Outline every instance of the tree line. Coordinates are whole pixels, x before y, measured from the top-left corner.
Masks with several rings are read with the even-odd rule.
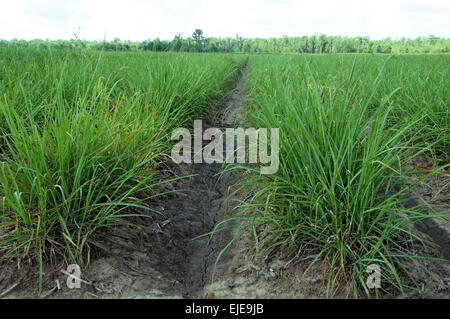
[[[0,40],[0,47],[23,47],[46,48],[74,49],[79,48],[112,51],[155,51],[196,52],[248,53],[450,53],[450,38],[441,38],[431,35],[427,37],[418,37],[414,39],[404,38],[396,39],[388,38],[380,40],[374,40],[364,36],[351,37],[318,35],[295,37],[284,36],[280,38],[244,38],[238,35],[234,38],[228,37],[224,38],[204,37],[202,29],[196,29],[190,37],[183,38],[182,34],[176,35],[173,40],[150,39],[143,41],[123,41],[117,38],[112,41],[89,41],[76,39],[66,40],[46,40],[36,39],[27,41],[15,39],[9,40]]]

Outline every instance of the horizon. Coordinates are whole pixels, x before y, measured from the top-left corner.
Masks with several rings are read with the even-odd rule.
[[[440,39],[450,39],[450,37],[440,37],[433,34],[427,35],[420,35],[416,37],[400,37],[396,38],[390,37],[375,39],[369,36],[361,35],[356,35],[352,36],[346,35],[336,35],[322,34],[314,33],[316,34],[288,35],[283,35],[278,37],[241,37],[248,40],[258,39],[262,40],[277,39],[281,39],[285,37],[292,38],[299,38],[317,36],[325,35],[327,37],[355,38],[367,38],[371,41],[379,41],[390,40],[395,42],[399,41],[403,39],[408,40],[415,40],[421,38],[428,39],[426,38],[434,37]],[[6,39],[1,37],[0,40],[12,41],[13,40],[21,41],[23,40],[28,42],[33,40],[50,41],[63,41],[78,40],[86,42],[114,42],[116,38],[119,39],[121,43],[131,42],[132,43],[151,41],[158,39],[161,41],[173,41],[175,38],[169,39],[163,39],[159,37],[143,39],[144,40],[136,40],[122,39],[115,37],[108,39],[88,39],[76,37],[75,38],[75,34],[71,39],[52,38],[32,38],[28,39],[20,38],[12,38]],[[236,36],[242,36],[238,34],[234,36],[220,37],[222,36],[206,36],[205,39],[236,39]],[[183,39],[191,38],[193,34],[187,35],[182,38]],[[201,28],[195,28],[201,30]],[[174,37],[177,35],[179,34],[175,34]]]
[[[160,0],[147,1],[143,0],[117,1],[103,1],[70,0],[62,3],[55,0],[42,0],[36,1],[22,0],[4,5],[5,9],[0,14],[0,39],[10,40],[14,39],[30,41],[35,39],[52,40],[63,40],[78,39],[86,41],[111,41],[117,38],[123,41],[139,42],[157,38],[170,41],[179,33],[185,38],[190,37],[195,29],[202,29],[206,38],[234,38],[238,35],[246,39],[262,39],[319,35],[347,37],[368,37],[373,41],[386,39],[399,40],[403,38],[412,39],[433,36],[446,39],[450,37],[450,4],[442,0],[425,1],[413,0],[402,0],[394,1],[382,0],[375,3],[351,0],[338,3],[328,0],[321,0],[313,3],[291,0],[253,0],[243,3],[233,0],[226,3],[201,0],[164,1]]]

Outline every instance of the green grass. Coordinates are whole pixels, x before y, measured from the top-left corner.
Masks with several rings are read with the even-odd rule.
[[[326,266],[326,293],[333,297],[342,282],[351,289],[347,293],[355,297],[363,295],[379,297],[396,290],[406,296],[411,289],[420,290],[405,267],[405,259],[415,259],[398,241],[409,238],[421,238],[411,228],[411,222],[431,217],[418,209],[407,209],[401,204],[410,188],[404,182],[403,168],[412,157],[422,152],[436,159],[443,169],[449,165],[450,134],[449,87],[449,56],[316,55],[261,55],[250,57],[246,78],[250,100],[247,125],[257,128],[280,128],[280,165],[277,174],[260,175],[258,167],[246,167],[241,186],[247,188],[251,197],[239,207],[240,213],[231,219],[244,219],[242,231],[254,233],[256,250],[264,256],[280,251],[288,255],[317,255],[310,265],[320,261]],[[172,129],[191,126],[194,119],[205,118],[245,60],[245,56],[236,55],[130,52],[102,52],[0,48],[0,256],[3,261],[19,258],[37,257],[41,264],[59,254],[72,263],[82,264],[91,246],[101,246],[99,238],[110,229],[129,222],[134,213],[154,214],[146,201],[159,195],[156,176],[160,163],[168,160],[172,144],[170,138]],[[369,290],[365,282],[366,266],[379,263],[382,271],[382,289]]]
[[[204,116],[214,102],[222,93],[243,61],[242,57],[233,58],[225,55],[130,53],[18,49],[0,49],[0,208],[0,254],[2,259],[25,258],[39,255],[40,260],[60,254],[70,262],[81,264],[91,245],[99,246],[98,237],[103,232],[127,221],[136,207],[145,214],[152,213],[144,201],[158,195],[154,176],[161,161],[168,161],[171,147],[170,137],[173,128],[192,125],[193,120]]]
[[[298,254],[317,254],[311,265],[321,260],[327,265],[326,278],[326,296],[334,296],[338,286],[349,286],[351,295],[379,296],[393,289],[407,295],[408,289],[421,290],[404,279],[410,275],[404,260],[416,258],[397,243],[403,238],[419,238],[417,233],[411,229],[411,222],[431,217],[416,209],[406,209],[401,205],[409,189],[402,181],[402,166],[407,165],[406,160],[422,152],[429,152],[444,159],[448,156],[448,139],[443,132],[449,122],[448,95],[448,57],[395,57],[336,55],[320,56],[255,56],[250,58],[247,79],[251,101],[248,114],[248,125],[254,127],[280,128],[280,169],[274,175],[260,175],[257,167],[245,167],[246,175],[242,184],[250,193],[250,199],[238,207],[241,214],[234,217],[244,219],[241,225],[245,231],[260,232],[255,238],[256,251],[265,256],[281,251],[290,256]],[[365,282],[367,266],[375,262],[382,268],[382,289],[369,290]]]

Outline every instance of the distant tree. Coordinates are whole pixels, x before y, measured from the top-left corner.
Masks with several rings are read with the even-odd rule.
[[[135,51],[139,50],[160,51],[207,52],[218,52],[229,53],[234,52],[259,53],[369,53],[450,53],[450,39],[433,36],[414,38],[416,39],[403,38],[396,40],[389,38],[381,40],[372,40],[368,37],[349,37],[318,35],[295,37],[284,36],[280,38],[261,38],[245,39],[238,35],[233,38],[204,38],[202,29],[196,29],[190,38],[183,39],[181,34],[176,35],[172,41],[156,39],[139,42],[127,41],[122,41],[118,38],[114,38],[113,41],[88,41],[77,39],[63,40],[35,39],[27,41],[20,39],[0,40],[0,47],[27,47],[41,49],[81,49],[115,51]]]
[[[242,52],[244,41],[242,37],[237,34],[236,35],[236,46],[237,52]]]
[[[321,34],[319,37],[318,41],[318,45],[319,53],[325,53],[327,48],[328,40],[328,39],[325,34]]]
[[[197,51],[197,52],[201,52],[204,42],[205,39],[203,35],[203,31],[201,29],[197,29],[193,32],[192,37],[193,41],[194,40]]]
[[[183,40],[181,32],[180,34],[176,35],[171,43],[170,48],[173,51],[180,51],[183,44]]]

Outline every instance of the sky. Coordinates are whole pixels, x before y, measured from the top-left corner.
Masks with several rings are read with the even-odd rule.
[[[293,0],[124,0],[17,0],[11,1],[1,0],[0,19],[0,39],[68,39],[75,38],[74,33],[79,39],[92,40],[111,40],[117,37],[122,40],[142,41],[148,39],[173,39],[175,35],[181,33],[185,38],[190,36],[196,28],[202,29],[205,37],[235,37],[237,33],[244,38],[294,36],[319,34],[349,36],[369,36],[374,39],[426,36],[433,35],[440,37],[450,38],[450,0],[311,0],[307,1]]]

